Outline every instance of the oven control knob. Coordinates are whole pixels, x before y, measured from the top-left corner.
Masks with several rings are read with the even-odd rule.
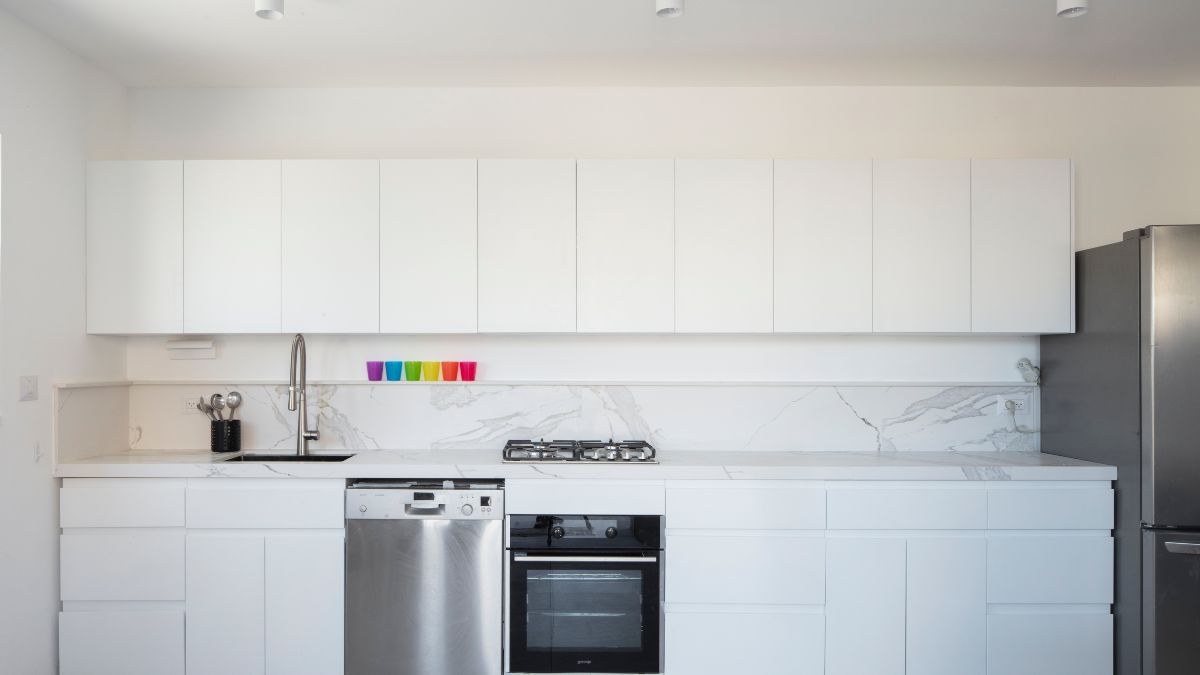
[[[464,504],[460,510],[463,515],[468,516],[472,514],[474,509],[471,504]]]
[[[556,525],[551,528],[551,536],[556,539],[563,539],[565,536],[565,528],[560,525]]]
[[[616,527],[608,527],[605,531],[605,536],[610,539],[616,538],[618,534],[618,531]]]

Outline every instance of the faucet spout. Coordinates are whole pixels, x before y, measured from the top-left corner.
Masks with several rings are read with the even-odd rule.
[[[297,411],[297,456],[304,456],[308,455],[308,444],[310,440],[318,440],[320,436],[319,431],[319,416],[317,420],[317,428],[309,430],[306,400],[307,379],[306,374],[306,347],[304,338],[302,334],[296,334],[292,342],[289,373],[288,400],[288,411]]]

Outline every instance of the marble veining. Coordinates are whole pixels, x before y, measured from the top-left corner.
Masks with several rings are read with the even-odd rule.
[[[320,424],[321,439],[311,445],[315,450],[379,451],[388,447],[433,450],[497,450],[510,438],[585,438],[646,439],[664,452],[677,448],[692,451],[1039,451],[1040,439],[1037,388],[1015,384],[982,386],[754,385],[705,386],[673,385],[523,385],[482,383],[434,386],[367,383],[312,385],[309,391],[310,415]],[[129,386],[129,449],[198,450],[208,447],[208,419],[200,414],[180,415],[180,403],[184,398],[237,389],[246,398],[238,417],[243,420],[243,447],[248,450],[285,451],[294,446],[295,414],[286,410],[286,386],[230,383],[222,385],[136,384]],[[1017,393],[1029,398],[1029,410],[1024,415],[998,414],[997,397]]]

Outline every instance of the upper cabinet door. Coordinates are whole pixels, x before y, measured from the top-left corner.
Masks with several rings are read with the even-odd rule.
[[[870,332],[872,328],[872,166],[870,161],[776,161],[774,172],[774,331],[779,332]]]
[[[578,162],[578,265],[578,331],[583,332],[671,332],[674,328],[674,166],[672,160],[587,160]]]
[[[576,328],[576,164],[574,160],[479,160],[479,331],[484,332],[574,332]]]
[[[968,160],[890,160],[874,162],[874,331],[879,332],[910,332],[933,333],[966,332],[971,331],[971,247],[970,164]]]
[[[282,320],[285,332],[350,333],[377,333],[379,329],[379,263],[382,252],[379,247],[379,162],[374,160],[284,160],[283,165],[283,248]]]
[[[676,164],[676,331],[681,332],[746,333],[772,331],[772,162],[768,160],[678,160]]]
[[[179,161],[104,161],[88,163],[86,197],[87,331],[96,334],[181,333],[183,326],[183,163]]]
[[[477,305],[477,164],[475,160],[387,160],[380,163],[380,249],[382,253],[380,275],[380,331],[384,333],[449,333],[476,331]]]
[[[281,331],[280,202],[281,161],[186,161],[184,172],[184,331],[188,333],[277,333]]]
[[[976,332],[1065,333],[1073,331],[1073,237],[1072,166],[1069,160],[974,160],[972,164],[971,182],[972,232],[972,329]]]

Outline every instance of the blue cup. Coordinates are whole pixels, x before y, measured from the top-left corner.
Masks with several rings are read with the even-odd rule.
[[[402,376],[403,368],[403,361],[385,361],[386,377],[388,381],[400,381]]]

